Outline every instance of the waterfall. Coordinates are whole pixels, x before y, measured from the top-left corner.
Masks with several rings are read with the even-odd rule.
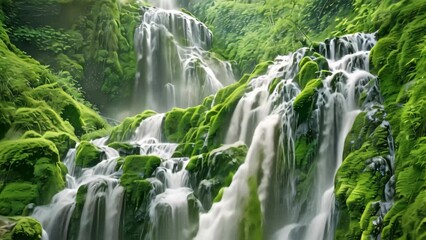
[[[143,15],[142,22],[135,32],[135,48],[137,52],[137,71],[132,104],[133,111],[137,113],[144,109],[151,109],[162,112],[175,107],[187,107],[200,104],[204,98],[215,93],[222,87],[235,81],[230,63],[222,61],[215,57],[213,53],[208,52],[212,42],[212,34],[206,26],[191,16],[174,9],[172,1],[154,1],[155,5],[160,7],[143,8]]]
[[[123,189],[118,183],[118,178],[114,176],[116,163],[119,153],[115,150],[105,145],[107,138],[101,138],[91,142],[104,152],[104,157],[97,165],[91,168],[86,168],[79,171],[75,168],[76,149],[70,149],[64,162],[69,170],[67,177],[67,187],[63,190],[55,195],[49,205],[37,207],[34,211],[33,216],[40,221],[47,234],[50,239],[68,239],[69,229],[77,200],[77,193],[80,188],[86,191],[86,196],[82,209],[77,238],[81,240],[88,239],[118,239],[119,233],[118,229],[122,206]]]
[[[160,160],[152,175],[144,176],[144,181],[150,183],[152,188],[137,209],[124,209],[126,199],[119,181],[124,169],[117,167],[119,152],[107,146],[108,137],[91,141],[103,152],[103,160],[93,167],[81,169],[75,165],[77,146],[69,151],[64,162],[68,169],[67,187],[55,195],[49,205],[36,207],[33,214],[42,224],[46,232],[43,237],[51,239],[123,239],[123,219],[130,210],[143,224],[139,239],[161,240],[218,239],[228,240],[260,238],[273,240],[320,239],[333,239],[337,213],[334,194],[334,178],[342,162],[346,138],[357,116],[363,112],[373,116],[376,107],[381,105],[380,96],[371,96],[367,93],[377,88],[376,77],[369,73],[369,53],[375,42],[375,34],[355,34],[332,39],[320,44],[317,50],[320,54],[314,53],[312,49],[304,48],[284,56],[278,56],[265,73],[250,80],[245,93],[236,105],[230,118],[223,146],[209,152],[213,155],[232,145],[249,145],[246,159],[234,174],[229,186],[224,189],[220,201],[204,209],[190,183],[189,157],[180,157],[179,144],[166,142],[162,129],[166,114],[157,114],[143,120],[127,143],[137,148],[138,154],[144,156],[158,156]],[[200,50],[210,44],[210,32],[193,19],[172,10],[150,8],[145,10],[144,22],[140,28],[140,40],[146,44],[148,37],[157,34],[146,28],[167,30],[172,41],[180,49],[192,48]],[[192,84],[187,76],[181,78],[187,82],[166,83],[175,101],[169,106],[177,106],[191,94],[182,91],[184,84]],[[302,82],[301,73],[307,61],[322,62],[322,69],[315,73],[317,78],[306,83]],[[379,203],[381,208],[379,222],[392,206],[394,177],[386,184],[385,201]],[[313,102],[308,109],[301,110],[298,105],[310,89],[313,95],[306,99]],[[197,24],[198,28],[186,29],[184,38],[175,39],[183,21],[188,27]],[[393,139],[389,133],[389,158],[393,167]],[[179,68],[183,56],[180,51],[174,66]],[[169,101],[160,91],[150,101],[157,97]],[[143,53],[145,57],[154,58],[158,53]],[[205,38],[196,39],[203,30]],[[301,142],[309,146],[298,149]],[[230,69],[224,65],[222,71],[226,72]],[[315,89],[310,88],[312,83],[317,84]],[[301,160],[299,154],[307,157]],[[176,96],[183,97],[179,101]]]
[[[251,145],[245,162],[237,171],[230,186],[224,191],[222,201],[214,205],[210,211],[200,216],[200,226],[196,239],[239,239],[241,233],[238,229],[248,201],[252,194],[249,190],[249,182],[254,178],[258,178],[257,197],[260,203],[263,218],[257,223],[263,227],[265,239],[332,239],[335,225],[334,177],[342,161],[344,144],[346,136],[351,129],[357,115],[363,111],[368,111],[368,104],[359,105],[359,95],[375,77],[368,72],[368,53],[375,43],[374,34],[354,34],[327,41],[319,45],[319,52],[325,56],[331,73],[322,80],[322,86],[309,122],[314,133],[313,141],[317,141],[317,153],[313,158],[313,171],[305,175],[311,185],[303,194],[296,188],[301,175],[295,164],[295,142],[300,133],[306,131],[308,126],[297,126],[297,116],[293,109],[294,101],[301,92],[299,85],[294,82],[300,61],[308,50],[302,49],[287,56],[279,56],[265,74],[250,81],[251,90],[242,97],[235,110],[231,120],[231,127],[226,137],[227,143],[241,140]],[[272,92],[267,88],[277,77],[280,81]],[[373,98],[371,104],[376,104]]]

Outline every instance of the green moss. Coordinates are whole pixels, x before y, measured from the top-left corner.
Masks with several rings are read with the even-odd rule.
[[[59,161],[58,151],[55,145],[50,141],[40,138],[25,139],[10,141],[5,141],[0,143],[0,178],[4,187],[0,195],[4,198],[1,215],[20,214],[27,204],[31,203],[42,204],[47,204],[53,195],[64,188],[65,184],[64,173],[61,167]]]
[[[0,214],[6,216],[10,216],[21,215],[26,206],[31,203],[38,203],[39,193],[37,185],[33,184],[29,182],[18,182],[16,183],[11,183],[5,186],[0,193]]]
[[[77,239],[79,234],[81,217],[84,206],[86,200],[88,188],[87,185],[83,185],[79,187],[77,191],[75,203],[75,207],[70,220],[68,233],[67,235],[69,239]]]
[[[129,117],[123,120],[123,122],[119,125],[113,128],[110,136],[108,142],[123,142],[128,140],[131,138],[135,131],[142,121],[156,114],[156,112],[149,110],[147,110],[133,117]]]
[[[36,161],[34,168],[34,178],[37,182],[38,188],[40,195],[39,202],[43,204],[49,204],[50,200],[54,195],[65,187],[65,178],[61,167],[59,162],[52,161],[51,159],[46,158],[42,158]]]
[[[294,111],[298,114],[298,121],[302,121],[306,120],[312,111],[313,108],[316,101],[317,93],[318,89],[322,87],[322,83],[321,79],[313,79],[312,81],[308,82],[306,86],[300,94],[298,94],[294,101],[293,106]]]
[[[155,170],[160,164],[161,163],[161,159],[159,157],[155,156],[150,156],[130,155],[132,156],[127,156],[124,161],[125,161],[123,169],[123,176],[127,174],[135,174],[144,178],[148,178],[151,177]],[[123,182],[121,183],[125,184],[127,183]]]
[[[132,155],[128,156],[124,159],[123,174],[120,178],[120,184],[125,188],[127,199],[132,206],[140,206],[147,196],[152,187],[150,182],[144,179],[151,177],[157,167],[159,167],[161,160],[158,156],[148,156]]]
[[[78,167],[85,168],[92,167],[99,163],[101,160],[102,155],[102,151],[99,149],[94,145],[89,142],[85,141],[82,141],[79,145],[77,149],[76,158],[76,166]]]
[[[260,202],[257,193],[257,188],[258,184],[256,178],[250,178],[247,183],[249,188],[249,196],[248,201],[245,206],[245,210],[243,211],[243,215],[241,219],[240,226],[240,234],[239,239],[243,240],[247,239],[260,240],[264,239],[263,236],[263,220]]]
[[[4,141],[0,143],[0,178],[3,182],[26,181],[31,181],[34,176],[33,173],[35,165],[38,159],[47,158],[53,163],[57,163],[59,161],[58,152],[54,144],[48,140],[42,139],[20,139],[22,140]]]
[[[303,90],[308,83],[310,81],[318,77],[318,75],[319,69],[318,64],[313,61],[308,61],[310,62],[306,62],[300,70],[298,78],[298,82],[302,90]]]
[[[225,187],[221,188],[216,196],[213,201],[213,203],[215,203],[221,201],[221,199],[222,199],[225,188],[223,188]]]
[[[64,159],[69,149],[75,147],[77,140],[76,138],[71,135],[68,134],[63,132],[53,132],[47,131],[49,132],[44,133],[43,138],[53,142],[58,150],[59,155],[61,159]]]
[[[164,133],[168,141],[177,142],[179,142],[183,138],[190,127],[190,115],[191,113],[186,111],[185,109],[175,108],[174,108],[166,114],[163,127],[164,129]],[[186,116],[185,120],[184,116]]]
[[[40,223],[36,220],[34,218],[26,217],[24,218],[19,218],[16,223],[11,232],[11,240],[41,240],[42,238],[42,227]]]
[[[339,236],[348,239],[367,238],[370,236],[377,236],[380,231],[374,226],[374,222],[377,218],[376,214],[380,206],[376,202],[384,199],[381,193],[390,177],[391,173],[388,164],[385,159],[388,155],[389,147],[388,142],[389,132],[385,125],[382,124],[385,115],[378,109],[374,115],[362,114],[358,115],[352,128],[346,139],[344,154],[345,158],[336,175],[335,180],[335,192],[339,210],[347,213],[339,217],[338,230]]]
[[[222,187],[227,187],[231,182],[233,175],[241,164],[244,162],[247,151],[247,146],[243,145],[232,145],[226,146],[226,145],[208,153],[192,157],[186,167],[186,169],[190,175],[189,180],[194,189],[195,194],[202,203],[205,209],[210,209],[214,197],[218,195],[219,191]],[[202,184],[207,182],[210,184]]]
[[[299,63],[299,69],[302,69],[303,68],[306,63],[307,65],[307,63],[312,61],[312,58],[308,56],[304,56],[306,57],[303,57]]]
[[[45,105],[42,105],[38,107],[24,108],[20,108],[16,111],[15,116],[15,120],[11,127],[12,134],[15,131],[22,131],[33,130],[41,134],[42,134],[48,131],[61,132],[65,132],[69,134],[74,135],[74,130],[72,126],[63,121],[54,111]]]
[[[115,149],[116,150],[121,154],[119,155],[129,155],[138,154],[140,151],[139,147],[131,144],[130,143],[116,142],[112,142],[114,143],[109,143],[108,146]]]
[[[43,136],[38,133],[32,130],[28,130],[30,131],[26,131],[21,137],[21,139],[39,138],[40,138]]]
[[[109,136],[111,133],[111,128],[106,128],[108,129],[101,129],[87,133],[81,136],[80,139],[83,141],[88,141],[100,138]]]

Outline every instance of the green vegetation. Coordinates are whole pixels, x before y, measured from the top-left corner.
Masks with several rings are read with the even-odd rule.
[[[39,222],[32,218],[28,217],[15,217],[13,218],[4,218],[0,219],[0,226],[7,228],[3,228],[7,231],[5,232],[1,230],[0,235],[1,239],[8,240],[42,240],[42,228]],[[6,229],[10,229],[9,232]]]
[[[82,141],[78,146],[76,156],[76,161],[75,165],[78,167],[85,168],[92,167],[99,163],[101,161],[102,155],[102,151],[97,147],[89,142],[85,141]]]
[[[247,152],[247,146],[243,144],[244,145],[232,145],[228,146],[226,145],[213,150],[206,154],[197,155],[192,157],[185,169],[190,173],[190,183],[194,190],[195,194],[202,204],[205,209],[209,209],[221,189],[230,185],[234,174],[240,165],[244,162]]]
[[[229,185],[236,170],[244,162],[247,146],[222,146],[234,110],[239,100],[250,89],[249,80],[266,72],[273,58],[304,46],[310,48],[300,62],[296,81],[302,91],[294,101],[293,108],[297,116],[297,127],[307,125],[308,131],[298,131],[294,141],[294,158],[299,177],[296,182],[298,200],[304,201],[312,180],[308,177],[315,166],[313,159],[318,150],[315,131],[310,128],[312,112],[329,68],[327,61],[318,52],[318,41],[340,35],[357,32],[377,32],[378,42],[370,54],[371,70],[376,74],[385,109],[373,106],[374,115],[363,113],[358,116],[345,142],[343,162],[335,177],[335,194],[339,216],[335,239],[363,239],[376,238],[380,235],[381,239],[426,239],[426,163],[426,80],[426,5],[425,1],[359,0],[350,1],[306,0],[297,1],[261,0],[180,0],[180,4],[210,27],[215,37],[212,50],[232,62],[242,76],[239,81],[222,89],[214,96],[207,97],[201,105],[184,109],[176,108],[166,113],[162,127],[165,140],[180,144],[174,156],[191,158],[186,168],[190,175],[190,183],[205,209],[209,209],[213,203],[221,200],[223,189]],[[108,105],[128,102],[133,88],[137,59],[134,52],[133,34],[140,21],[140,11],[135,1],[104,0],[41,0],[35,1],[16,0],[0,2],[0,215],[10,216],[28,214],[28,204],[47,204],[54,194],[64,188],[67,169],[60,160],[65,158],[68,150],[78,142],[76,165],[81,168],[92,167],[102,159],[102,151],[88,141],[109,135],[109,146],[118,150],[122,157],[117,160],[123,171],[120,182],[125,191],[124,224],[124,237],[139,240],[142,230],[149,227],[147,207],[153,187],[148,180],[162,161],[156,156],[137,156],[139,149],[128,142],[141,122],[157,113],[149,110],[128,118],[113,128],[98,114],[94,104],[106,113]],[[257,178],[248,181],[249,193],[239,231],[241,239],[262,239],[262,220],[257,192]],[[31,218],[9,219],[17,224],[0,239],[41,239],[41,225]],[[378,221],[380,203],[385,198],[383,190],[391,175],[395,175],[395,189],[394,204],[382,221]],[[87,192],[87,185],[78,190],[76,208],[71,220],[70,237],[77,233],[81,213]],[[395,138],[395,165],[393,170],[388,162],[389,148],[389,133]],[[337,90],[339,81],[345,81],[345,76],[337,75],[331,81],[332,90]],[[281,79],[275,79],[269,86],[269,93],[274,91]]]
[[[40,204],[47,204],[53,195],[65,186],[64,174],[60,164],[58,151],[55,145],[51,142],[42,138],[31,138],[9,141],[1,141],[0,146],[0,215],[10,216],[11,215],[21,215],[27,205],[31,203]]]

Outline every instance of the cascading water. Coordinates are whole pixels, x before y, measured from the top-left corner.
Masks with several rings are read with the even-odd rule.
[[[334,197],[334,175],[342,162],[345,139],[359,113],[368,112],[374,115],[374,107],[381,104],[380,96],[367,94],[374,87],[375,77],[368,72],[368,62],[369,52],[375,42],[374,34],[356,34],[328,41],[320,45],[319,52],[324,55],[328,71],[321,71],[315,79],[303,86],[299,74],[304,57],[309,56],[314,61],[321,61],[319,54],[310,56],[311,50],[304,48],[286,56],[278,56],[265,75],[252,79],[244,96],[240,99],[233,112],[225,138],[225,144],[242,145],[242,141],[250,146],[244,163],[239,167],[230,184],[224,191],[220,201],[213,204],[209,211],[211,203],[204,209],[190,185],[190,174],[186,169],[189,159],[185,157],[174,157],[178,144],[165,142],[162,130],[165,114],[158,114],[143,120],[127,143],[138,148],[139,154],[145,156],[157,155],[162,160],[158,167],[146,180],[152,185],[152,189],[143,201],[149,203],[139,207],[145,209],[124,209],[126,199],[119,180],[124,170],[116,168],[119,152],[105,145],[108,138],[97,139],[91,142],[105,153],[102,161],[92,168],[80,169],[75,166],[76,149],[71,149],[64,162],[68,169],[67,188],[55,195],[50,205],[37,207],[32,215],[40,220],[50,239],[123,239],[123,219],[128,211],[146,213],[137,215],[146,225],[138,235],[138,239],[162,240],[217,239],[229,240],[254,238],[251,234],[262,234],[264,239],[280,240],[311,239],[333,239],[336,216]],[[306,112],[300,111],[298,105],[312,82],[316,84],[315,96],[307,117],[301,118]],[[297,145],[306,135],[313,147],[302,152],[307,156],[306,169],[302,169]],[[386,186],[386,201],[379,203],[382,208],[380,218],[384,216],[392,203],[392,178]],[[164,10],[150,9],[152,16],[164,14],[171,20],[176,16]],[[249,214],[259,214],[258,223],[245,226],[245,220],[250,218]],[[393,155],[393,140],[389,134],[390,160]],[[164,17],[160,17],[150,27],[165,28],[158,25]],[[79,191],[84,191],[84,200],[77,199]],[[79,212],[78,223],[73,225],[74,215]],[[222,151],[226,145],[210,152]],[[79,210],[77,202],[83,203]],[[70,237],[70,232],[76,232],[74,236]]]
[[[122,205],[123,189],[118,183],[118,178],[114,176],[115,168],[119,154],[116,150],[110,148],[105,145],[107,138],[103,138],[92,141],[99,148],[105,153],[102,161],[92,168],[80,169],[75,168],[76,149],[70,149],[64,162],[69,170],[67,177],[67,187],[53,197],[51,204],[45,206],[37,207],[34,211],[33,216],[41,222],[50,239],[68,239],[69,229],[72,216],[76,206],[77,191],[82,187],[87,191],[86,196],[81,214],[77,239],[118,239],[118,228]]]
[[[235,81],[230,63],[218,59],[211,53],[207,52],[211,46],[212,34],[205,25],[189,15],[174,9],[176,5],[173,1],[154,1],[154,4],[161,8],[144,8],[142,23],[136,30],[135,37],[135,46],[137,53],[138,68],[134,90],[133,111],[137,113],[144,109],[151,109],[162,112],[175,107],[185,107],[197,105],[206,97],[216,92],[222,87]]]
[[[214,205],[208,213],[201,215],[199,231],[195,239],[238,239],[239,235],[238,228],[249,198],[248,182],[258,176],[263,176],[258,180],[257,191],[263,217],[264,236],[268,239],[332,239],[334,231],[334,177],[338,168],[341,164],[345,139],[357,115],[374,104],[380,104],[380,100],[372,99],[362,105],[359,104],[359,95],[375,77],[368,72],[368,61],[369,51],[375,44],[374,34],[355,34],[332,40],[320,45],[320,51],[327,59],[331,74],[323,80],[312,116],[311,126],[304,125],[297,127],[297,117],[292,107],[300,92],[298,85],[293,82],[299,63],[305,52],[304,48],[288,56],[277,58],[273,66],[269,68],[267,74],[252,80],[250,84],[253,89],[242,98],[237,106],[231,121],[231,127],[226,138],[227,142],[242,140],[251,145],[245,162],[236,173],[230,187],[225,190],[221,202]],[[313,136],[317,142],[317,153],[312,159],[313,171],[304,175],[311,187],[307,193],[300,193],[297,188],[301,176],[295,162],[295,139],[308,128],[314,131]],[[268,86],[277,78],[281,79],[272,93],[268,93]],[[256,126],[252,141],[249,136],[254,126]],[[279,137],[273,135],[280,130]]]

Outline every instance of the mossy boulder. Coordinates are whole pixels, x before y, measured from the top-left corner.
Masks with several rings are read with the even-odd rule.
[[[53,132],[47,131],[49,132],[44,133],[43,138],[48,140],[54,143],[58,150],[59,155],[61,159],[65,158],[68,151],[70,149],[75,147],[78,140],[78,139],[69,134],[68,134],[64,132]]]
[[[136,129],[140,124],[145,119],[157,114],[156,112],[149,110],[147,110],[135,116],[126,118],[122,121],[122,123],[112,129],[108,142],[112,143],[113,142],[124,142],[130,140],[130,139],[134,134]]]
[[[177,142],[181,141],[185,136],[185,135],[191,127],[191,119],[194,112],[195,108],[186,109],[174,108],[171,111],[167,112],[165,117],[164,124],[164,133],[168,141]]]
[[[35,131],[31,130],[28,131],[26,131],[21,137],[21,139],[39,138],[40,138],[43,136]]]
[[[40,134],[43,134],[48,131],[60,132],[64,132],[74,136],[74,129],[68,122],[64,122],[57,113],[45,104],[40,103],[38,107],[35,106],[30,108],[25,107],[17,109],[15,113],[14,121],[9,132],[23,132],[29,130],[33,130]]]
[[[37,185],[29,182],[17,182],[8,184],[4,187],[0,193],[0,215],[10,216],[21,215],[28,204],[33,203],[38,203],[39,195],[40,197],[39,191]]]
[[[124,159],[123,174],[120,178],[120,185],[124,187],[125,196],[124,224],[123,234],[126,238],[131,239],[139,238],[141,231],[147,227],[149,223],[145,220],[148,218],[148,207],[151,200],[150,193],[153,188],[151,182],[145,179],[152,176],[154,172],[161,162],[160,158],[156,156],[148,156],[132,155],[127,157]]]
[[[314,79],[318,78],[319,68],[317,63],[313,61],[309,61],[305,63],[304,63],[299,72],[298,75],[297,79],[301,89],[303,90],[308,83],[309,82]]]
[[[194,190],[195,194],[202,204],[205,209],[209,209],[220,190],[223,187],[229,186],[232,180],[234,174],[240,165],[244,162],[247,152],[247,145],[240,143],[237,145],[226,145],[213,150],[206,154],[198,155],[191,158],[186,168],[189,173],[190,183]]]
[[[136,145],[130,143],[120,142],[113,142],[108,144],[109,147],[113,148],[119,152],[120,156],[134,155],[139,153],[140,151],[139,147]]]
[[[311,113],[316,103],[317,95],[320,88],[322,88],[323,84],[321,80],[322,79],[314,79],[310,81],[309,81],[306,86],[301,93],[297,95],[294,101],[293,106],[294,111],[298,114],[298,121],[305,121]]]
[[[43,204],[47,204],[50,200],[52,196],[63,188],[65,184],[65,174],[60,162],[57,147],[51,142],[42,138],[25,139],[6,141],[0,142],[0,183],[3,187],[0,193],[1,204],[0,215],[20,215],[28,203]]]
[[[12,230],[11,235],[11,239],[14,240],[41,240],[42,236],[42,228],[40,223],[36,220],[28,217],[29,218],[20,218]]]
[[[123,174],[120,178],[120,184],[124,187],[126,194],[126,200],[130,203],[135,206],[140,206],[145,199],[145,198],[152,187],[150,182],[144,179],[151,177],[156,169],[156,168],[160,166],[161,160],[158,156],[150,156],[130,155],[125,158],[123,168]]]
[[[77,148],[76,157],[76,166],[82,168],[87,168],[92,167],[96,165],[101,161],[103,154],[103,152],[96,146],[91,143],[86,141],[82,141],[78,146]]]
[[[260,201],[257,193],[258,185],[256,177],[252,177],[247,182],[249,190],[249,196],[247,201],[244,205],[244,210],[239,225],[240,232],[239,233],[239,239],[242,240],[249,239],[258,240],[262,240],[264,235],[263,224],[263,218],[262,214]]]
[[[0,234],[0,238],[6,240],[42,240],[42,227],[40,223],[36,219],[29,217],[20,217],[6,218],[0,217],[0,225],[1,229]]]

